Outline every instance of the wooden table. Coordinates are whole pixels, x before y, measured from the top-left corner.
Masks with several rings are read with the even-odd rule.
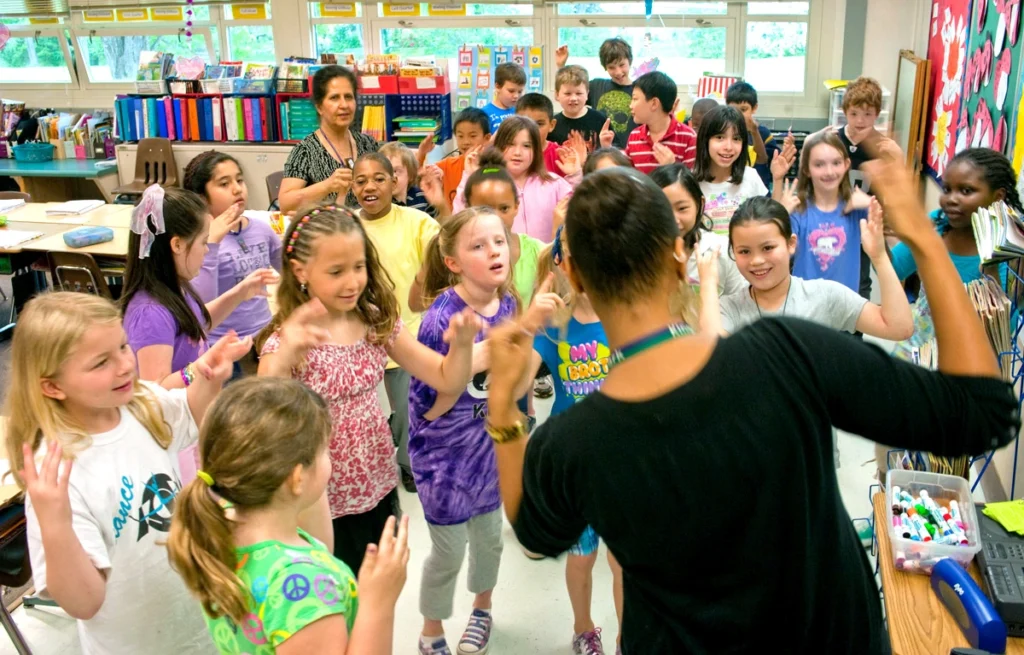
[[[21,247],[25,250],[48,252],[67,252],[86,253],[94,256],[122,259],[127,259],[128,243],[130,231],[128,227],[113,227],[114,240],[89,246],[77,248],[69,248],[63,240],[63,233],[69,230],[63,229],[56,233],[41,237],[27,242]]]
[[[22,178],[22,186],[37,202],[62,201],[77,199],[101,199],[111,203],[113,199],[113,190],[118,184],[117,166],[96,167],[96,159],[76,159],[54,160],[43,162],[22,162],[12,159],[0,159],[0,175]]]
[[[84,225],[92,225],[116,228],[128,228],[130,224],[133,206],[127,205],[106,204],[93,210],[80,215],[70,216],[56,216],[47,214],[46,209],[60,203],[40,203],[32,202],[5,213],[9,220],[13,221],[37,223],[46,223],[66,226],[68,230]]]
[[[954,647],[970,647],[968,642],[953,617],[932,590],[929,577],[921,574],[902,572],[895,569],[887,528],[890,524],[890,509],[886,505],[885,492],[878,492],[873,499],[875,523],[878,542],[878,558],[882,581],[887,620],[893,655],[947,655]],[[1024,639],[1008,638],[1006,654],[1011,655],[1024,655]],[[968,571],[978,584],[982,584],[977,564],[972,562]]]

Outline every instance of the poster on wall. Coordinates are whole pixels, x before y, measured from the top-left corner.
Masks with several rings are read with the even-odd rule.
[[[931,81],[932,95],[929,105],[925,136],[924,159],[925,170],[937,180],[941,178],[953,152],[967,58],[968,32],[971,20],[971,0],[933,0],[927,56],[931,64]],[[982,3],[988,0],[975,0]]]
[[[969,32],[966,68],[964,76],[960,110],[957,120],[955,153],[970,147],[987,147],[1006,153],[1010,145],[1011,123],[1019,98],[1020,76],[1020,2],[1008,2],[1004,0],[975,0],[971,13],[972,17],[968,27]]]
[[[542,92],[543,47],[465,45],[459,49],[458,60],[458,71],[455,95],[456,111],[471,107],[484,108],[491,100],[493,95],[494,71],[498,65],[510,61],[517,63],[524,68],[527,80],[525,92]]]

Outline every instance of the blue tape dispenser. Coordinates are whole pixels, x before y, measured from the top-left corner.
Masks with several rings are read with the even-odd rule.
[[[957,622],[972,647],[982,649],[991,653],[1004,653],[1006,648],[1007,629],[1005,624],[981,589],[962,566],[950,559],[940,560],[934,567],[931,576],[931,586]]]
[[[69,231],[63,235],[63,239],[66,245],[72,248],[79,248],[106,242],[114,240],[114,233],[112,229],[108,227],[98,226],[86,226]]]

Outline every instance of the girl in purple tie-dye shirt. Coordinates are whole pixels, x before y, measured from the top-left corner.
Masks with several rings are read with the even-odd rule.
[[[462,394],[446,397],[414,377],[410,387],[410,460],[433,545],[425,562],[419,601],[425,624],[419,646],[420,655],[452,655],[444,636],[442,622],[451,616],[456,579],[469,543],[468,589],[476,595],[473,612],[457,649],[461,653],[482,653],[487,649],[491,628],[491,590],[495,587],[502,548],[502,522],[495,457],[492,443],[485,431],[487,377],[485,372],[477,374]],[[451,317],[470,307],[491,327],[516,315],[517,301],[510,274],[508,230],[492,210],[473,208],[460,212],[445,223],[429,246],[424,294],[432,303],[423,317],[418,341],[443,354],[449,349],[442,338]]]

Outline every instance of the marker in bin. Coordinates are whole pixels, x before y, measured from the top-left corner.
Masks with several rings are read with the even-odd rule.
[[[896,569],[929,573],[938,562],[946,558],[925,549],[933,545],[952,546],[968,546],[969,542],[957,501],[951,499],[947,505],[938,503],[925,489],[913,496],[908,490],[893,485],[891,489],[891,505],[893,532],[896,536],[919,544],[896,551],[894,557]]]

